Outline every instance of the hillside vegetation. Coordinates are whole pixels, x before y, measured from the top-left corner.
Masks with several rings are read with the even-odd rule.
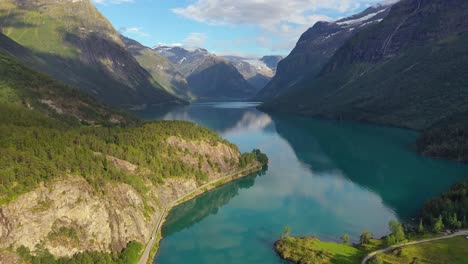
[[[70,0],[58,1],[49,0],[27,1],[4,0],[0,2],[0,31],[7,36],[25,48],[21,50],[15,49],[8,49],[11,55],[28,65],[48,74],[58,80],[87,92],[99,100],[111,105],[128,108],[137,105],[169,103],[182,103],[175,96],[171,95],[143,68],[137,62],[128,51],[121,40],[119,35],[107,19],[103,16],[99,12],[89,0],[74,1]]]
[[[138,119],[100,104],[89,96],[19,63],[0,49],[0,146],[0,262],[15,263],[21,259],[29,263],[135,263],[142,247],[150,238],[154,223],[164,206],[208,181],[250,166],[257,166],[268,161],[267,157],[259,151],[241,154],[236,146],[219,137],[216,133],[192,123],[179,121],[161,121],[144,123]],[[22,48],[13,43],[11,47]]]
[[[70,125],[76,125],[80,123],[87,124],[104,124],[108,125],[117,124],[125,125],[137,122],[137,119],[125,113],[114,110],[99,103],[89,96],[58,82],[43,74],[24,66],[11,57],[1,52],[0,53],[0,74],[2,77],[0,80],[0,106],[2,114],[0,117],[2,124],[6,123],[8,118],[12,122],[21,123],[25,125],[31,122],[35,124],[46,124],[54,121],[39,114],[40,113],[57,118]],[[35,111],[26,111],[27,108]]]

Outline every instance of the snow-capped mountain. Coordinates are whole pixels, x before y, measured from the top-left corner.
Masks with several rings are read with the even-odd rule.
[[[267,101],[287,92],[297,83],[306,78],[313,77],[319,73],[322,68],[326,63],[345,42],[357,33],[370,26],[380,22],[387,16],[391,9],[391,4],[380,4],[369,8],[358,14],[332,22],[318,22],[304,33],[300,38],[290,55],[279,62],[277,73],[264,89],[259,92],[256,99],[264,101]]]
[[[212,100],[229,99],[247,99],[253,97],[258,90],[253,87],[243,76],[231,60],[209,53],[206,49],[193,47],[187,47],[179,45],[159,45],[153,48],[161,55],[168,59],[176,68],[180,72],[185,76],[189,84],[192,93],[200,99]]]
[[[275,75],[278,62],[284,57],[280,56],[265,56],[261,58],[248,58],[236,56],[223,56],[227,59],[235,66],[248,82],[258,90],[262,89],[271,79]]]

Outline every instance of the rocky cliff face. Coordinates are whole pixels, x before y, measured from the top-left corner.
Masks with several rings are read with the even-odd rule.
[[[262,101],[268,101],[285,93],[290,92],[293,87],[305,79],[316,76],[328,61],[345,42],[357,33],[381,21],[389,12],[392,6],[384,5],[378,5],[369,8],[362,12],[356,15],[333,22],[318,22],[301,36],[292,52],[285,58],[279,62],[277,73],[264,89],[259,92],[256,98]],[[274,57],[265,57],[264,60],[269,61],[274,61],[279,59]]]
[[[73,1],[75,0],[54,1],[48,0],[28,1],[4,0],[0,4],[0,19],[1,31],[10,38],[32,51],[33,56],[25,57],[20,54],[17,58],[23,62],[39,70],[47,73],[56,79],[87,92],[104,102],[115,106],[128,107],[135,105],[177,102],[177,98],[166,92],[152,77],[150,73],[140,66],[128,51],[120,39],[119,35],[109,22],[99,12],[89,0]]]
[[[171,178],[156,186],[146,181],[148,191],[146,197],[128,185],[120,183],[107,183],[104,189],[98,191],[91,186],[83,178],[65,175],[62,179],[45,184],[33,191],[23,195],[6,205],[0,207],[0,249],[15,248],[22,246],[33,249],[39,246],[50,251],[54,256],[71,256],[77,252],[90,251],[118,252],[124,248],[130,240],[134,240],[144,243],[149,240],[155,223],[159,217],[164,206],[184,195],[194,190],[201,184],[193,178]],[[237,149],[225,144],[202,141],[189,141],[176,137],[170,137],[164,143],[180,150],[184,154],[180,158],[189,165],[198,167],[209,175],[209,181],[218,178],[225,174],[237,169],[240,154]],[[139,171],[138,166],[112,157],[108,157],[109,161],[119,169],[134,172]],[[0,253],[0,259],[16,260],[10,253]]]

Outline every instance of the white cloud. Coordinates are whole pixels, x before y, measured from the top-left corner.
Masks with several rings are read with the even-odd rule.
[[[205,33],[193,32],[195,33],[191,33],[184,39],[184,43],[188,46],[201,47],[203,47],[207,38],[207,36]]]
[[[256,42],[274,50],[291,49],[294,45],[300,35],[308,28],[319,21],[328,21],[333,20],[353,12],[364,7],[381,2],[381,0],[272,0],[197,0],[188,6],[172,9],[174,13],[199,22],[215,25],[252,25],[261,30],[261,33]],[[385,0],[385,2],[395,2],[399,0]]]
[[[148,37],[151,35],[143,31],[144,30],[140,27],[121,27],[120,29],[119,27],[119,32],[122,34],[137,35],[135,36],[144,37]]]

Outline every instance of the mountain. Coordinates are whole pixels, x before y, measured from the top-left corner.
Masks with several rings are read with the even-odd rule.
[[[438,157],[446,157],[458,160],[467,160],[465,153],[468,148],[466,141],[467,136],[468,90],[468,21],[466,17],[468,2],[461,0],[402,0],[394,5],[386,18],[381,22],[359,32],[346,42],[325,65],[318,76],[308,78],[295,84],[295,91],[275,99],[263,106],[267,109],[292,112],[306,115],[359,120],[420,130],[428,130],[419,145],[420,151]]]
[[[262,101],[268,101],[287,92],[298,83],[305,79],[318,74],[322,68],[335,53],[346,41],[357,33],[381,21],[387,15],[392,6],[384,5],[378,5],[371,7],[356,15],[333,22],[319,22],[305,32],[300,38],[296,46],[288,56],[279,62],[276,74],[270,82],[257,94],[256,99]],[[280,59],[274,56],[272,57],[265,57],[261,60],[271,63]]]
[[[257,152],[241,154],[236,146],[226,141],[210,130],[189,122],[173,121],[144,122],[103,105],[85,93],[61,83],[46,75],[24,65],[8,54],[24,53],[23,59],[32,56],[28,50],[0,33],[0,163],[0,248],[0,263],[136,263],[143,247],[151,238],[152,231],[163,213],[163,208],[207,182],[218,179],[227,174],[253,166],[260,169]]]
[[[137,105],[142,105],[168,103],[178,103],[182,101],[167,92],[152,77],[150,73],[140,66],[133,56],[128,52],[115,29],[99,12],[89,0],[73,1],[62,1],[46,0],[28,1],[2,0],[0,4],[0,23],[1,31],[7,36],[31,51],[32,56],[26,58],[22,55],[18,57],[22,62],[48,74],[58,80],[87,92],[102,101],[114,106],[124,107],[128,108]]]
[[[238,70],[247,81],[255,88],[257,92],[261,90],[269,82],[276,72],[276,68],[278,63],[282,58],[281,56],[265,56],[260,59],[239,57],[237,56],[224,56],[224,58],[228,59]]]
[[[4,35],[0,33],[0,76],[2,76],[0,83],[0,105],[2,116],[10,118],[14,118],[18,113],[29,112],[26,110],[33,110],[41,115],[46,116],[53,117],[69,125],[84,124],[128,125],[136,122],[137,120],[129,115],[112,109],[101,104],[90,96],[56,81],[44,74],[36,71],[23,65],[10,56],[11,53],[20,54],[25,58],[32,56],[26,49]]]
[[[244,78],[235,66],[227,59],[211,54],[206,49],[180,46],[168,46],[160,45],[154,48],[160,54],[165,57],[173,64],[175,68],[183,74],[187,80],[192,93],[200,100],[235,100],[251,98],[256,92],[255,88],[250,85]]]
[[[161,85],[170,93],[187,101],[194,99],[194,97],[191,93],[188,83],[184,76],[175,68],[169,60],[162,56],[156,51],[148,47],[144,46],[138,42],[124,36],[120,36],[123,42],[130,53],[135,57],[142,67],[144,67],[153,77]]]

